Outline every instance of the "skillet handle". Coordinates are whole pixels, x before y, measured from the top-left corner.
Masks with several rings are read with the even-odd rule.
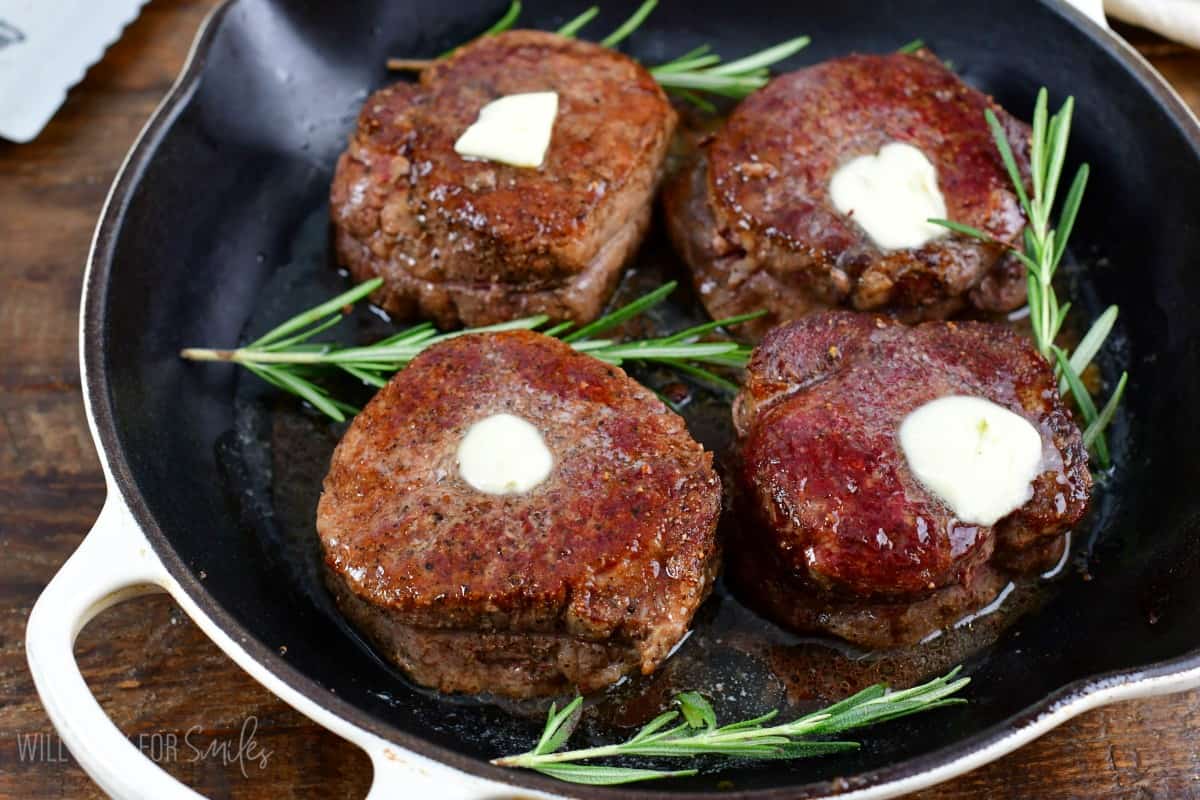
[[[75,661],[73,648],[78,632],[97,614],[123,600],[162,590],[170,593],[188,615],[232,659],[269,690],[304,715],[367,752],[375,770],[368,800],[393,800],[406,797],[435,797],[441,800],[555,800],[550,794],[528,790],[515,791],[505,784],[478,778],[397,746],[337,716],[274,675],[214,624],[181,588],[159,560],[115,488],[110,484],[108,498],[93,528],[41,594],[30,615],[26,635],[27,658],[38,694],[51,720],[75,759],[106,793],[117,798],[146,798],[150,800],[203,800],[203,796],[173,778],[145,756],[116,727],[93,696]]]
[[[30,614],[26,635],[27,660],[42,704],[73,756],[107,794],[117,797],[153,797],[168,800],[202,800],[202,796],[180,783],[139,751],[110,720],[89,689],[76,663],[73,648],[78,632],[98,613],[125,599],[165,590],[171,579],[116,493],[112,491],[91,531],[43,591]]]

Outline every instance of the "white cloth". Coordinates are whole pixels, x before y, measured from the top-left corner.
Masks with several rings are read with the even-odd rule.
[[[1104,11],[1114,18],[1150,29],[1166,37],[1200,49],[1200,0],[1103,0]]]
[[[120,35],[125,26],[135,18],[146,0],[0,0],[0,137],[18,142],[28,142],[37,135],[65,100],[68,89],[80,80],[88,69]]]
[[[1107,25],[1106,16],[1146,28],[1156,32],[1165,37],[1200,49],[1200,0],[1066,0],[1101,25]]]

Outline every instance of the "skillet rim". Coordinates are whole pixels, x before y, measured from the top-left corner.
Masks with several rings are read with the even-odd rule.
[[[101,211],[84,271],[79,330],[80,378],[86,413],[100,460],[109,479],[109,491],[115,489],[171,577],[213,624],[226,634],[273,677],[332,714],[372,734],[438,762],[486,780],[579,798],[613,798],[626,795],[624,790],[567,784],[535,773],[494,767],[391,726],[320,686],[228,614],[182,560],[155,519],[134,480],[117,434],[104,355],[109,279],[114,267],[114,250],[130,200],[175,118],[190,102],[204,72],[209,51],[222,19],[240,0],[224,0],[203,20],[182,70],[133,143],[115,177]],[[797,785],[720,793],[723,797],[762,800],[813,798],[836,794],[849,797],[888,797],[936,784],[1001,757],[1082,712],[1108,703],[1200,685],[1200,645],[1182,656],[1134,668],[1101,673],[1069,683],[1008,718],[980,732],[932,752],[854,776]],[[1200,161],[1200,119],[1146,59],[1120,36],[1100,25],[1065,0],[1037,0],[1055,10],[1091,40],[1092,45],[1133,72],[1153,101],[1175,122]],[[713,792],[662,792],[641,787],[638,794],[693,800],[708,800]]]

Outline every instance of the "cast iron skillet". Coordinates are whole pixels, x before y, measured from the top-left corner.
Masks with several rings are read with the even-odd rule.
[[[183,78],[130,156],[100,224],[87,282],[83,347],[86,387],[98,441],[121,493],[159,558],[197,608],[275,678],[344,720],[432,759],[515,785],[603,798],[618,790],[578,788],[489,766],[485,759],[528,744],[534,726],[493,706],[450,703],[410,689],[302,593],[287,591],[289,565],[268,555],[231,492],[221,447],[240,423],[235,398],[246,380],[230,368],[188,364],[177,357],[183,345],[235,343],[270,295],[293,296],[280,283],[280,266],[326,258],[324,216],[331,170],[367,92],[393,79],[382,66],[389,55],[431,55],[472,36],[501,14],[505,2],[363,1],[355,4],[234,0],[214,15]],[[1078,105],[1071,158],[1091,162],[1092,179],[1075,236],[1076,256],[1091,263],[1083,300],[1121,303],[1120,347],[1109,358],[1132,371],[1126,413],[1113,433],[1124,467],[1051,599],[966,665],[973,678],[968,706],[890,724],[865,735],[868,747],[847,757],[729,768],[719,776],[750,797],[804,797],[874,787],[880,797],[931,771],[946,775],[979,764],[1073,713],[1113,697],[1176,688],[1200,667],[1200,494],[1200,416],[1200,318],[1193,310],[1200,297],[1200,217],[1200,130],[1181,103],[1130,49],[1061,3],[843,0],[837,3],[666,0],[627,44],[627,51],[650,62],[708,41],[729,58],[803,32],[814,42],[785,66],[793,68],[856,50],[883,53],[920,36],[969,80],[1024,117],[1041,83],[1058,99],[1073,93]],[[526,5],[523,26],[552,28],[585,6],[535,0]],[[639,787],[638,792],[693,796],[718,790],[712,775]],[[607,0],[594,30],[609,30],[631,5]]]

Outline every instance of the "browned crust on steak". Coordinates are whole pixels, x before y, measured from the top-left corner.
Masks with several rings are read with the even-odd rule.
[[[696,288],[714,318],[766,308],[770,313],[749,331],[760,336],[773,325],[820,309],[842,305],[889,311],[908,322],[945,317],[969,304],[991,311],[1012,310],[1024,302],[1024,277],[999,246],[953,233],[915,249],[881,251],[852,219],[837,211],[828,196],[829,180],[841,164],[898,140],[919,148],[935,165],[950,219],[986,230],[996,242],[1016,243],[1025,220],[983,116],[989,107],[1003,123],[1022,169],[1026,170],[1029,130],[986,96],[966,85],[927,51],[911,55],[852,55],[782,75],[741,103],[720,131],[700,146],[696,161],[669,182],[664,198],[671,237],[692,270]]]
[[[577,689],[594,690],[631,671],[651,672],[686,631],[695,610],[709,592],[717,564],[715,529],[720,508],[720,487],[708,454],[690,437],[681,419],[620,370],[539,333],[516,332],[462,336],[429,349],[398,375],[360,413],[336,449],[318,508],[317,527],[325,551],[328,578],[344,612],[418,681],[449,691],[490,691],[521,696]],[[526,494],[499,496],[477,492],[459,477],[456,456],[459,441],[472,423],[502,411],[517,415],[537,425],[556,461],[549,479]],[[452,634],[477,634],[475,670],[434,656],[454,648]]]
[[[432,317],[441,326],[489,324],[536,312],[581,322],[595,318],[615,287],[621,270],[638,246],[649,224],[651,203],[676,119],[663,91],[645,69],[624,55],[595,44],[536,31],[513,31],[475,41],[422,73],[419,84],[397,84],[378,91],[366,101],[348,149],[339,160],[330,196],[338,259],[358,281],[381,275],[386,283],[373,299],[392,313]],[[529,91],[557,91],[560,106],[545,163],[537,170],[463,158],[454,151],[454,142],[476,119],[480,108],[500,96]]]
[[[962,581],[932,591],[924,598],[908,601],[867,600],[813,591],[798,591],[795,582],[777,572],[761,570],[761,561],[740,557],[730,561],[730,581],[738,587],[752,587],[752,604],[781,625],[795,631],[827,633],[866,648],[883,649],[917,643],[933,632],[950,627],[971,611],[982,608],[994,600],[1010,581],[1009,575],[984,562],[963,577]],[[759,559],[773,558],[770,554],[760,554]]]
[[[745,546],[730,548],[731,572],[752,601],[774,619],[796,628],[826,630],[870,647],[911,642],[944,625],[947,613],[973,610],[992,598],[982,588],[995,585],[990,573],[1041,568],[1061,552],[1062,535],[1085,514],[1092,484],[1080,433],[1058,395],[1053,371],[1028,340],[1005,326],[974,322],[930,322],[911,328],[874,315],[848,312],[823,312],[773,330],[751,356],[746,383],[733,408],[741,452],[735,487]],[[913,477],[896,439],[903,417],[930,401],[951,394],[983,397],[1023,416],[1042,433],[1044,471],[1034,480],[1032,499],[991,527],[962,522]],[[847,623],[857,615],[863,625]]]
[[[644,655],[635,643],[616,639],[589,641],[564,633],[502,632],[432,628],[404,624],[349,590],[347,581],[336,579],[327,571],[327,582],[345,616],[353,620],[389,661],[396,664],[417,683],[440,691],[525,697],[556,695],[573,689],[585,693],[602,689],[626,675],[641,671]]]

